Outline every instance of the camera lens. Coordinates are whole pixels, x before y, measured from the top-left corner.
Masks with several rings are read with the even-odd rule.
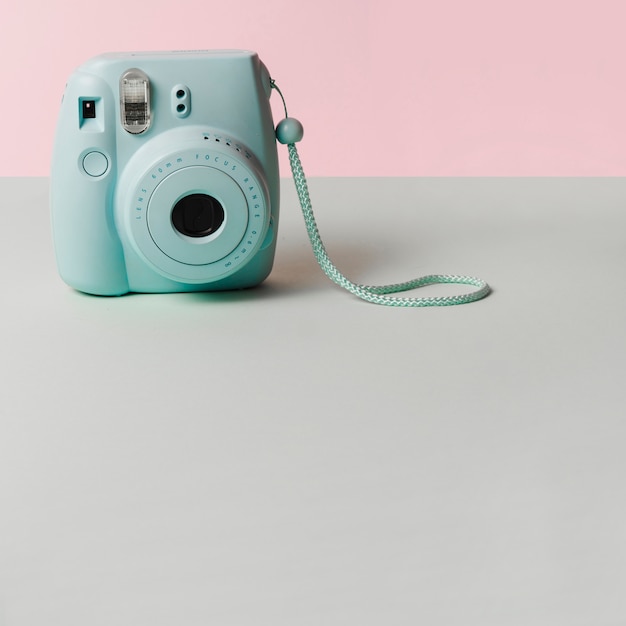
[[[184,235],[191,237],[205,237],[217,231],[224,221],[224,209],[218,200],[211,196],[206,194],[195,193],[181,198],[174,206],[172,212],[172,223],[177,230]]]

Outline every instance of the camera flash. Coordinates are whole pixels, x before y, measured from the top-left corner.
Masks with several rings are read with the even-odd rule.
[[[150,113],[150,83],[147,75],[142,71],[138,69],[130,69],[121,76],[120,83],[120,97],[121,117],[122,125],[127,132],[134,134],[140,134],[147,130],[150,125],[151,118]]]

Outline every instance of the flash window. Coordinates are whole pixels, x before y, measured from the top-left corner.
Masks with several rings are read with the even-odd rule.
[[[151,120],[150,101],[150,82],[148,76],[142,71],[138,69],[131,69],[124,73],[120,80],[120,100],[121,122],[124,129],[131,134],[140,134],[144,132],[149,128]]]

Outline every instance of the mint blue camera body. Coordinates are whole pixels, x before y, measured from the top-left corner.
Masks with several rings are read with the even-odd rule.
[[[269,73],[255,53],[242,51],[208,51],[101,55],[87,62],[70,77],[65,91],[54,144],[51,178],[51,215],[57,265],[63,281],[79,291],[101,295],[119,295],[129,292],[176,292],[239,289],[257,285],[269,275],[273,264],[279,216],[279,177],[275,133],[269,101],[271,90]]]

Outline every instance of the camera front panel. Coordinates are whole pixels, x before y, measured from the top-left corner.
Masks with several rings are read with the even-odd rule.
[[[51,183],[51,205],[56,256],[61,275],[69,285],[92,294],[115,295],[130,292],[164,292],[233,289],[255,286],[269,275],[273,263],[279,214],[279,181],[274,129],[269,105],[270,75],[255,53],[243,51],[188,52],[106,54],[84,63],[68,81],[56,134]]]

